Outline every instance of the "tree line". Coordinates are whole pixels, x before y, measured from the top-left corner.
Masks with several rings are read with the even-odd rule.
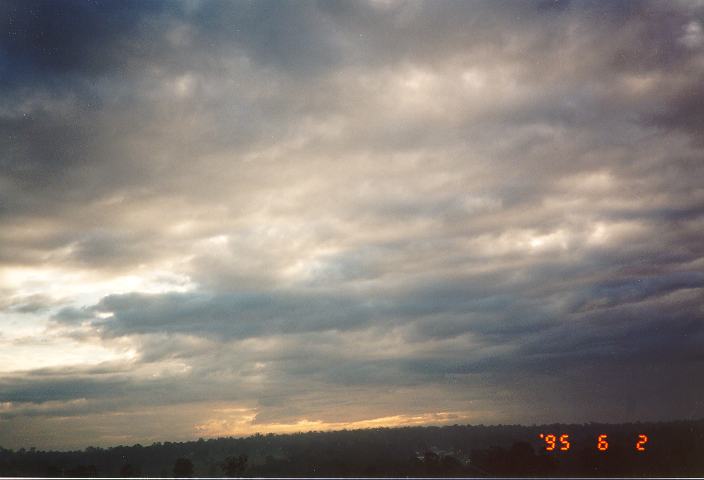
[[[201,476],[224,477],[299,476],[473,476],[697,476],[704,472],[704,420],[659,423],[548,425],[521,426],[517,425],[458,425],[439,427],[382,428],[274,435],[256,435],[244,438],[223,438],[182,442],[159,442],[148,445],[117,446],[109,448],[90,447],[79,451],[44,451],[33,448],[16,450],[0,448],[0,476],[103,477],[182,477]],[[544,440],[545,434],[565,435],[562,447],[549,451]],[[648,442],[644,450],[637,450],[633,442],[640,434],[647,434]],[[596,439],[605,434],[609,439],[608,452],[597,448]]]

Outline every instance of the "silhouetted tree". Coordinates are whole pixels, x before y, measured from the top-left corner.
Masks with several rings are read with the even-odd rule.
[[[440,473],[443,475],[448,475],[460,472],[462,465],[459,460],[454,457],[455,456],[448,455],[441,457],[440,466]]]
[[[526,442],[514,442],[511,447],[507,450],[501,447],[493,446],[485,450],[473,451],[472,456],[472,461],[475,467],[492,475],[509,475],[514,476],[544,474],[552,472],[555,467],[554,461],[549,458],[542,455],[536,455],[532,446]]]
[[[125,463],[120,469],[119,475],[122,477],[137,477],[141,475],[141,472],[139,468],[132,465],[133,464]]]
[[[62,476],[62,470],[58,467],[54,465],[49,465],[46,470],[46,476],[51,477],[57,477]]]
[[[248,459],[247,455],[240,455],[237,457],[231,456],[227,457],[221,465],[222,470],[225,476],[229,477],[233,477],[240,476],[245,470]]]
[[[174,477],[189,477],[193,476],[193,472],[194,470],[192,462],[186,458],[179,458],[174,462],[173,473]]]
[[[65,471],[65,476],[72,477],[97,477],[97,468],[93,465],[79,465]]]

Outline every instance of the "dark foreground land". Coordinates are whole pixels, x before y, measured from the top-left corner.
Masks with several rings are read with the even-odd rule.
[[[704,420],[660,423],[518,426],[514,425],[387,428],[347,431],[305,433],[285,435],[257,435],[246,438],[225,438],[177,443],[169,442],[108,448],[88,448],[82,451],[62,452],[0,449],[0,476],[246,476],[607,476],[700,476],[704,474]],[[549,452],[552,436],[541,440],[540,435],[555,434],[555,449]]]

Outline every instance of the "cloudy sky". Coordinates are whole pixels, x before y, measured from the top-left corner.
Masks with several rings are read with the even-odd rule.
[[[255,433],[443,423],[515,423],[660,420],[704,417],[704,42],[704,2],[401,2],[390,0],[363,2],[79,2],[1,2],[0,8],[0,446],[66,448]]]

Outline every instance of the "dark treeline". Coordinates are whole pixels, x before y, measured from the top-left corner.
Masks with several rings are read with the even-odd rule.
[[[245,438],[225,438],[176,443],[170,442],[107,448],[90,447],[82,451],[61,452],[30,449],[11,450],[0,448],[0,476],[64,476],[68,477],[99,476],[246,476],[562,476],[695,476],[704,473],[704,420],[658,423],[520,426],[516,425],[383,428],[332,432],[313,432],[283,435],[257,435]],[[538,436],[542,434],[568,435],[569,449],[558,440],[554,451],[546,451],[546,443]],[[644,451],[637,451],[636,446],[640,433],[648,436]],[[606,434],[607,451],[597,449],[598,436]]]

